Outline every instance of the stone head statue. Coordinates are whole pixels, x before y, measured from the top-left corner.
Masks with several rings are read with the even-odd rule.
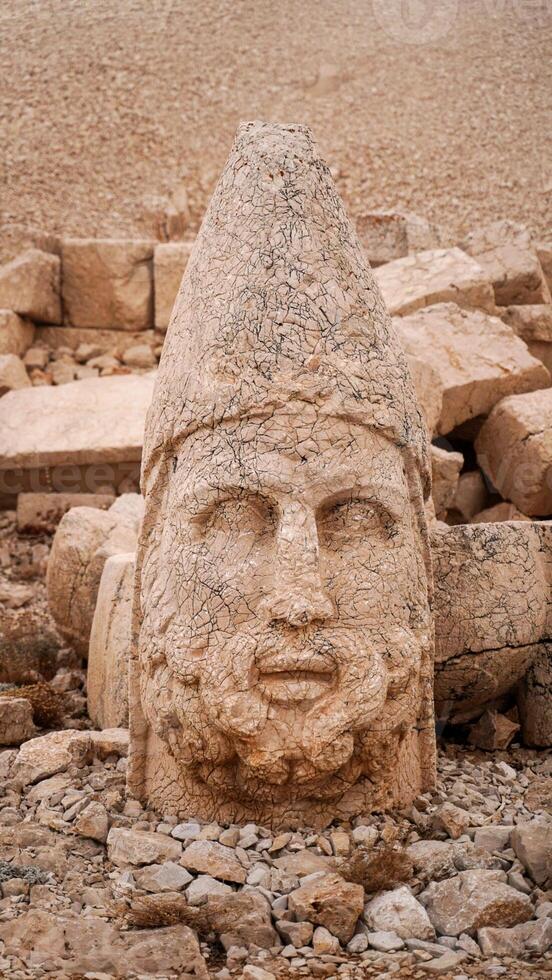
[[[146,511],[138,552],[131,693],[130,789],[164,812],[221,820],[255,819],[272,825],[315,824],[410,801],[432,783],[434,759],[432,690],[433,626],[430,607],[431,575],[423,502],[430,489],[426,435],[402,351],[345,210],[307,128],[247,122],[241,126],[201,228],[173,312],[146,427],[142,477]]]

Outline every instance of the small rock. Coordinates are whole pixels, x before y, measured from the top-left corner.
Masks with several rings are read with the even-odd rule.
[[[511,844],[518,858],[534,881],[539,885],[546,888],[552,886],[552,822],[542,822],[535,820],[529,823],[519,824],[513,830],[511,836]]]
[[[368,949],[368,939],[366,934],[360,932],[353,936],[352,938],[346,946],[347,952],[354,954],[360,954]]]
[[[325,954],[335,954],[339,952],[340,948],[339,939],[335,936],[326,928],[322,926],[317,926],[312,937],[312,944],[314,952],[318,955]]]
[[[178,861],[181,855],[181,846],[178,842],[159,834],[146,831],[131,830],[112,827],[107,837],[108,859],[118,866],[152,864],[167,861]]]
[[[458,839],[468,829],[470,822],[470,818],[467,811],[450,803],[444,803],[438,809],[435,814],[432,822],[435,829],[444,830],[452,839]]]
[[[200,875],[193,880],[186,890],[186,895],[189,905],[194,906],[199,906],[204,904],[211,895],[225,895],[232,894],[232,890],[230,886],[223,883],[208,875]]]
[[[478,928],[488,926],[503,926],[508,927],[524,921],[532,916],[532,904],[528,897],[505,884],[505,874],[500,871],[478,869],[461,872],[454,877],[440,882],[432,882],[429,886],[419,897],[420,901],[425,907],[433,926],[442,935],[458,935],[465,932],[472,936]]]
[[[497,851],[501,851],[508,847],[510,842],[510,838],[514,825],[502,826],[493,825],[476,829],[474,836],[474,843],[476,847],[481,848],[492,853]]]
[[[168,861],[162,864],[152,864],[136,872],[135,879],[139,887],[150,892],[167,892],[179,891],[194,881],[192,875],[184,868],[172,861]]]
[[[23,698],[5,698],[0,698],[0,746],[12,745],[17,746],[31,738],[35,732],[35,728],[33,720],[33,711],[31,703]]]
[[[74,830],[82,836],[96,840],[103,843],[107,840],[109,825],[109,820],[107,812],[105,808],[101,803],[92,801],[82,810],[73,824]]]
[[[368,932],[367,938],[371,947],[381,952],[392,952],[404,948],[405,944],[403,939],[395,932],[387,930],[377,930],[372,932]]]
[[[353,829],[352,834],[353,841],[358,845],[362,845],[370,849],[376,842],[378,838],[378,832],[376,828],[372,826],[359,826]]]
[[[187,822],[183,823],[180,823],[175,826],[171,832],[171,836],[180,841],[186,842],[198,839],[201,832],[201,828],[199,824],[195,822]]]
[[[130,347],[124,352],[122,357],[123,363],[131,367],[147,369],[155,367],[157,362],[154,353],[149,345],[146,344]]]
[[[489,956],[505,956],[520,957],[526,952],[541,955],[548,951],[552,945],[552,919],[544,918],[519,924],[509,929],[494,928],[490,927],[479,929],[477,935],[479,944],[484,955]]]
[[[267,971],[257,966],[248,963],[243,970],[242,976],[243,980],[276,980],[275,974]]]
[[[363,887],[345,881],[337,874],[318,873],[289,894],[288,906],[299,921],[309,921],[316,925],[324,926],[343,943],[347,943],[353,936],[358,919],[363,910],[364,892]]]
[[[204,873],[221,880],[244,884],[246,879],[246,872],[237,859],[233,850],[217,842],[205,840],[196,840],[187,846],[181,857],[181,864],[188,869],[197,872]]]
[[[282,920],[276,920],[276,928],[286,943],[292,944],[297,949],[310,943],[313,935],[313,925],[309,922],[289,922]]]

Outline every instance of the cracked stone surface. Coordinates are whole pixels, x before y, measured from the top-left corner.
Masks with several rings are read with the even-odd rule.
[[[129,789],[170,813],[213,819],[259,819],[276,826],[307,820],[311,823],[410,801],[432,782],[434,774],[431,581],[423,503],[429,492],[429,458],[425,431],[401,349],[362,250],[308,129],[248,122],[241,126],[192,252],[167,335],[157,383],[147,421],[142,470],[146,511],[137,557],[135,644],[130,691],[131,741]]]

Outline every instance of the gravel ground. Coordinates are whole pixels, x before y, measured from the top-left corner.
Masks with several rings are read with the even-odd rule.
[[[524,221],[543,235],[551,226],[552,184],[551,75],[552,0],[335,0],[273,3],[269,0],[118,0],[17,0],[0,8],[0,113],[3,149],[0,159],[0,257],[10,257],[39,230],[87,235],[152,234],[145,207],[151,195],[168,194],[184,180],[190,200],[192,226],[197,224],[240,119],[257,117],[310,124],[336,174],[351,213],[396,205],[413,209],[442,224],[453,239],[478,222],[506,216]]]

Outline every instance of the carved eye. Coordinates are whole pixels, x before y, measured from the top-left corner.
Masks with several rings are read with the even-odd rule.
[[[272,504],[265,498],[252,494],[223,499],[214,503],[191,520],[197,536],[204,539],[214,535],[218,535],[235,538],[246,535],[254,535],[258,540],[275,533],[277,525],[277,514]]]
[[[376,535],[384,539],[389,537],[391,531],[389,515],[379,506],[372,501],[360,498],[348,498],[325,508],[320,514],[317,521],[320,541],[321,546],[334,547],[343,547],[349,542],[353,543],[361,539],[367,539]]]

